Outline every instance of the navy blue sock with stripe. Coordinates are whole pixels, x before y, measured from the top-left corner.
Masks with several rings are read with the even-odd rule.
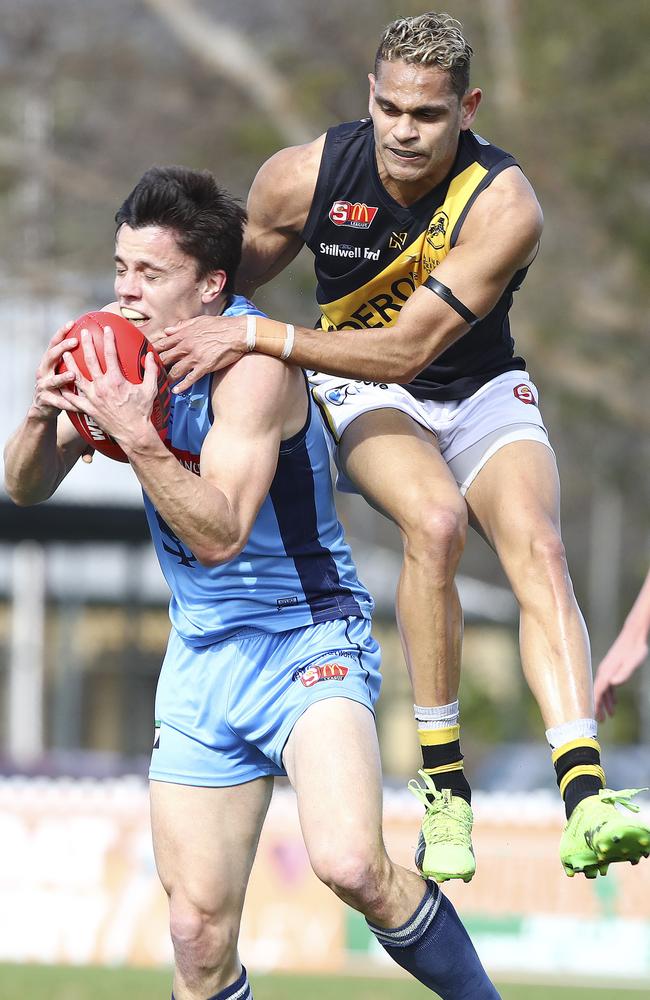
[[[253,1000],[253,994],[250,985],[248,981],[246,969],[242,966],[242,973],[235,983],[231,984],[218,993],[205,1000]],[[173,992],[170,1000],[175,1000]]]
[[[392,929],[378,927],[368,922],[368,926],[384,949],[394,961],[444,1000],[499,1000],[499,994],[487,975],[470,939],[453,906],[434,882],[427,882],[424,897],[411,918],[400,927]]]

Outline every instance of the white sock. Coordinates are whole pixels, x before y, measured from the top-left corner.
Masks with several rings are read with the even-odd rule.
[[[429,707],[414,705],[414,716],[420,730],[429,730],[446,728],[458,724],[459,718],[459,701],[457,700],[446,705],[440,706]]]
[[[573,740],[585,738],[597,739],[597,724],[595,719],[591,718],[584,718],[568,722],[546,730],[546,738],[551,748],[556,749]]]

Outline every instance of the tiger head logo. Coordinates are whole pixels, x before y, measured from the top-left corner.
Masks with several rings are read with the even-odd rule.
[[[438,251],[444,249],[445,245],[447,231],[449,224],[449,219],[447,215],[443,210],[438,210],[432,218],[428,228],[426,238],[427,242],[433,249]]]

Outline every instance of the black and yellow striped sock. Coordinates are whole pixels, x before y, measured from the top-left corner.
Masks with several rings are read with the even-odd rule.
[[[565,805],[567,820],[579,802],[585,798],[597,794],[605,785],[605,776],[600,759],[600,746],[596,738],[584,738],[573,739],[552,751],[552,759],[556,773],[558,786]]]
[[[471,805],[471,789],[463,770],[463,755],[460,748],[459,732],[461,727],[457,724],[445,728],[425,729],[417,729],[422,752],[423,770],[432,777],[438,790],[448,788],[456,795],[464,799],[467,803]]]

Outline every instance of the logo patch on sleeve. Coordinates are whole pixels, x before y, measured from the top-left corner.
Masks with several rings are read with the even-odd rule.
[[[513,393],[515,397],[525,404],[537,405],[537,402],[533,393],[529,385],[523,383],[516,385],[513,389]]]

